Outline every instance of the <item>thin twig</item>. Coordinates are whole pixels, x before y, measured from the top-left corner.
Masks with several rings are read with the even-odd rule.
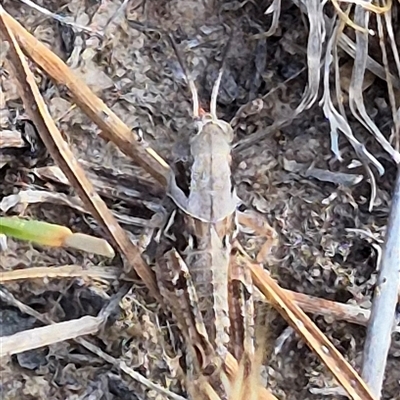
[[[398,167],[397,175],[388,222],[385,246],[381,263],[373,300],[370,320],[368,326],[363,357],[362,376],[376,397],[380,397],[387,359],[391,341],[391,337],[395,320],[395,311],[398,298],[398,290],[400,282],[400,167]]]
[[[89,27],[81,25],[71,21],[69,18],[61,16],[50,11],[45,8],[40,6],[36,4],[30,0],[19,0],[19,1],[32,8],[36,10],[46,16],[52,18],[62,24],[67,25],[77,30],[82,31],[101,37],[103,36],[103,33],[94,30]]]
[[[123,13],[123,12],[126,8],[130,0],[124,0],[123,2],[113,14],[110,18],[106,23],[103,29],[103,33],[106,32],[107,29],[116,18]]]

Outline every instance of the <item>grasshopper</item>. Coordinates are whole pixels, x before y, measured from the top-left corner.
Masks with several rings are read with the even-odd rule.
[[[238,206],[240,202],[232,182],[231,171],[231,153],[234,134],[232,126],[217,117],[217,97],[223,73],[222,65],[212,90],[209,113],[200,112],[198,96],[194,82],[189,78],[174,42],[171,40],[181,65],[184,70],[192,95],[193,111],[197,132],[190,140],[190,152],[193,161],[191,165],[189,191],[187,196],[178,185],[175,175],[171,173],[167,194],[178,208],[178,215],[172,237],[184,236],[186,247],[179,252],[174,249],[162,253],[158,263],[158,278],[160,289],[187,340],[200,356],[200,370],[205,371],[210,364],[218,367],[226,358],[228,351],[232,350],[231,337],[237,346],[233,352],[239,359],[243,353],[239,348],[243,345],[251,352],[252,324],[251,284],[246,273],[233,265],[231,256],[238,230]],[[231,328],[231,318],[235,324]],[[239,320],[245,321],[242,327]]]
[[[236,233],[236,211],[238,200],[231,179],[231,146],[233,139],[233,128],[226,122],[219,119],[216,114],[216,108],[217,96],[222,76],[222,67],[211,94],[210,112],[200,116],[198,104],[197,92],[193,82],[189,81],[192,92],[195,119],[197,123],[197,132],[190,142],[190,150],[193,161],[190,177],[190,192],[187,198],[177,184],[174,177],[171,178],[168,194],[179,208],[184,212],[186,225],[193,244],[186,249],[185,260],[196,288],[199,304],[199,308],[205,323],[209,330],[208,334],[210,341],[219,357],[225,358],[229,339],[229,329],[228,274],[231,248],[231,244]]]

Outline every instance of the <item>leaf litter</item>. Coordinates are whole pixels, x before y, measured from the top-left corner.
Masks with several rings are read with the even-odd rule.
[[[299,4],[273,2],[274,16],[280,8],[279,24],[267,40],[261,35],[270,27],[271,16],[261,17],[252,3],[214,2],[213,6],[221,9],[223,21],[234,25],[237,44],[228,58],[227,69],[238,89],[233,102],[220,108],[226,120],[233,118],[239,106],[245,106],[254,94],[264,99],[260,112],[239,118],[236,129],[237,141],[234,178],[242,198],[250,205],[266,214],[279,232],[281,244],[269,266],[273,275],[283,287],[336,301],[359,305],[369,304],[376,277],[377,251],[363,235],[355,235],[349,229],[366,231],[380,242],[384,237],[394,171],[390,156],[397,158],[398,131],[391,130],[398,77],[388,78],[399,73],[392,66],[389,75],[387,63],[378,64],[359,47],[365,44],[365,31],[355,31],[356,50],[351,58],[341,53],[343,37],[354,36],[354,32],[336,21],[342,32],[338,41],[334,37],[326,13],[319,2],[309,1]],[[140,126],[148,143],[166,160],[171,161],[173,144],[185,138],[189,103],[171,68],[171,51],[154,30],[138,31],[132,22],[143,21],[170,31],[180,26],[181,39],[193,50],[191,62],[200,75],[206,65],[212,71],[215,56],[224,43],[218,24],[216,9],[195,8],[189,1],[176,1],[169,4],[129,4],[124,14],[110,23],[114,33],[101,42],[74,31],[75,45],[84,40],[87,52],[80,51],[75,61],[83,68],[94,68],[115,83],[99,93],[113,111],[131,127]],[[179,392],[179,383],[170,372],[169,346],[179,349],[176,333],[165,321],[158,321],[157,307],[140,290],[134,297],[132,311],[118,322],[118,329],[106,330],[98,337],[106,347],[151,378]],[[321,366],[295,336],[289,337],[283,350],[276,356],[269,354],[275,339],[283,330],[282,322],[273,312],[269,315],[271,343],[266,347],[268,385],[278,397],[314,399],[329,393],[330,379]],[[77,157],[86,161],[103,178],[102,167],[106,162],[116,173],[134,177],[143,175],[112,145],[105,146],[98,138],[99,130],[77,110],[68,108],[51,115],[66,133]],[[54,282],[48,287],[28,281],[6,287],[20,294],[26,303],[47,311],[41,296],[47,296],[53,311],[63,321],[64,305],[89,289],[91,303],[114,290],[109,284],[100,287],[69,281]],[[101,384],[95,380],[93,373],[108,367],[91,362],[89,370],[71,356],[70,350],[61,346],[59,354],[65,358],[57,367],[65,372],[65,377],[58,377],[61,387],[66,378],[74,380],[76,390],[68,398],[87,398],[86,381],[104,390],[97,395],[112,399],[117,394],[107,392],[112,386],[110,378]],[[313,316],[315,322],[342,352],[358,365],[365,332],[356,326]],[[51,265],[73,259],[83,264],[99,262],[70,252],[30,249],[12,244],[5,259],[27,260],[27,266]],[[79,210],[64,205],[63,219],[52,207],[28,206],[26,213],[85,230],[99,232],[98,225]],[[62,49],[59,26],[37,14],[26,14],[19,20],[65,59],[69,58]],[[22,175],[6,168],[1,197],[18,192],[21,177],[36,189],[65,192],[67,188],[31,173]],[[106,2],[98,9],[77,0],[66,6],[73,16],[85,13],[98,30],[107,23],[121,4],[113,1]],[[52,380],[50,365],[54,360],[47,357],[44,376],[24,378],[29,384],[15,392],[21,399],[25,396],[67,398],[46,384]],[[348,187],[341,181],[324,180],[295,169],[287,172],[287,161],[305,166],[307,170],[326,171],[324,176],[347,176],[347,167],[357,155],[364,164],[353,171],[365,178]],[[357,76],[350,80],[349,104],[341,104],[339,56],[347,60],[354,58],[357,63]],[[5,128],[10,130],[23,112],[15,86],[8,84],[9,96],[5,108],[17,115],[7,120]],[[390,355],[383,398],[392,399],[397,394],[395,361],[397,356]],[[46,100],[65,97],[73,105],[68,95],[39,74],[43,82],[42,93]],[[356,81],[368,67],[380,71],[379,79],[366,89]],[[317,103],[320,78],[324,80],[323,92],[325,118]],[[157,393],[145,393],[139,385],[130,391],[144,398],[156,398]],[[22,6],[8,0],[5,4],[7,11],[18,12]],[[255,67],[254,53],[261,49],[265,62]],[[142,240],[143,231],[132,230],[131,236],[137,244]],[[128,199],[118,199],[118,193],[112,199],[111,209]],[[295,75],[291,83],[274,92],[275,87]],[[335,67],[336,93],[332,86],[330,70]],[[393,86],[393,96],[388,96],[384,79]],[[370,35],[366,40],[375,51],[377,43]],[[90,360],[90,356],[77,347],[82,360]],[[27,170],[10,157],[13,168]],[[322,39],[325,34],[332,47],[323,47]],[[305,74],[296,75],[303,67],[308,68],[308,82]],[[165,342],[164,330],[169,330],[170,343]],[[310,25],[305,27],[301,17],[308,17]],[[8,363],[9,371],[16,371],[16,365]],[[395,337],[391,348],[399,348]],[[49,160],[37,160],[40,167]],[[259,46],[262,40],[268,41],[266,47]],[[290,110],[285,114],[282,103]],[[109,188],[116,182],[110,179]]]

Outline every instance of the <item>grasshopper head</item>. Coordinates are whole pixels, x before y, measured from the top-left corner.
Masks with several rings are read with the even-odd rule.
[[[223,137],[227,143],[231,143],[234,138],[234,133],[232,128],[230,124],[218,118],[210,113],[205,113],[198,119],[196,123],[197,127],[197,134],[196,136],[206,132],[211,135],[217,135],[222,138]]]

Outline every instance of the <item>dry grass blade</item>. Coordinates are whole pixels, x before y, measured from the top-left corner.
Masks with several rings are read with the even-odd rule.
[[[281,13],[281,0],[274,0],[269,9],[264,13],[267,14],[270,12],[273,12],[273,17],[271,25],[269,29],[264,35],[267,37],[274,35],[278,28],[280,15]]]
[[[376,125],[369,116],[366,110],[363,98],[362,91],[363,82],[366,68],[368,49],[368,33],[356,31],[356,51],[352,76],[349,93],[349,105],[352,113],[365,128],[369,130],[380,144],[390,155],[396,163],[400,163],[400,153],[394,149],[388,140],[384,136]],[[369,12],[364,10],[362,6],[356,6],[355,13],[355,23],[361,26],[368,27]]]
[[[35,220],[27,220],[15,216],[11,217],[0,217],[0,232],[6,236],[28,241],[46,246],[59,247],[70,247],[111,258],[115,257],[115,251],[106,240],[81,233],[74,233],[68,228],[64,226]]]
[[[342,320],[359,325],[367,325],[368,320],[370,315],[370,311],[362,308],[355,305],[339,303],[295,292],[290,292],[296,302],[305,312],[317,315],[322,315],[328,318],[338,320]],[[24,276],[29,279],[34,278],[37,269],[38,277],[73,276],[83,276],[86,274],[93,276],[97,276],[93,269],[99,270],[99,277],[106,279],[113,279],[103,267],[90,267],[90,269],[83,269],[79,266],[75,266],[76,270],[71,271],[71,276],[69,270],[65,270],[66,266],[59,268],[44,268],[42,272],[38,269],[34,268],[30,269],[18,270],[18,273],[21,273],[21,278],[14,278],[13,270],[9,272],[13,273],[9,275],[5,271],[0,279],[23,279]],[[18,196],[21,196],[21,202],[25,202],[29,203],[29,194],[31,193],[35,196],[36,191],[26,191],[24,192],[19,192]],[[59,193],[38,192],[38,195],[45,196],[60,195]],[[56,167],[44,167],[41,169],[46,169],[50,168],[58,171],[55,176],[63,173]],[[116,275],[118,270],[113,268],[111,275]],[[0,204],[0,208],[7,198],[6,196]],[[61,180],[61,182],[68,184],[68,181]],[[44,176],[40,175],[44,180]]]
[[[295,303],[291,297],[284,291],[279,286],[260,265],[249,262],[254,283],[261,292],[268,298],[271,303],[285,319],[288,323],[292,325],[302,337],[310,348],[314,351],[331,372],[353,400],[371,400],[375,399],[365,383],[347,361],[343,357],[339,352],[309,318]]]
[[[106,279],[117,279],[120,275],[118,267],[98,267],[94,266],[84,267],[77,265],[65,265],[58,267],[35,267],[23,269],[19,269],[8,271],[0,271],[0,283],[10,282],[14,281],[30,279],[57,278],[63,278],[80,277],[85,279],[89,278]]]
[[[345,34],[343,32],[338,39],[338,46],[349,55],[353,58],[355,57],[356,47],[355,43]],[[381,79],[386,80],[386,76],[385,72],[384,67],[375,60],[370,56],[368,54],[367,59],[366,68],[371,72]],[[389,74],[390,78],[393,84],[396,89],[400,89],[400,81],[399,77]]]
[[[111,246],[103,239],[95,237],[80,233],[74,233],[67,237],[64,242],[64,246],[91,253],[97,254],[108,257],[113,258],[115,255],[115,253]]]
[[[316,315],[321,315],[331,319],[340,320],[344,320],[354,324],[366,326],[370,315],[370,311],[354,305],[340,303],[304,294],[283,289],[288,295],[292,297],[295,302],[304,312]]]
[[[309,32],[307,52],[308,74],[308,84],[301,103],[296,110],[298,114],[312,106],[317,99],[320,81],[320,66],[322,55],[322,47],[326,34],[323,9],[325,4],[325,1],[315,0],[306,0],[304,3],[306,7],[310,26],[309,27]]]
[[[89,118],[99,126],[102,131],[101,136],[105,139],[112,142],[124,153],[131,158],[136,163],[142,167],[151,175],[165,187],[167,183],[169,174],[169,166],[153,149],[149,147],[110,110],[89,88],[86,84],[75,76],[63,61],[22,27],[19,23],[2,9],[2,17],[5,24],[7,24],[28,56],[42,69],[58,83],[67,87],[71,92],[76,102],[83,111],[87,114]]]
[[[63,341],[73,339],[78,337],[97,333],[104,321],[102,317],[85,316],[78,319],[57,323],[43,327],[35,328],[16,333],[10,336],[1,337],[1,356],[7,356],[24,352],[29,350],[36,349]]]
[[[325,56],[324,75],[324,88],[323,97],[321,102],[324,113],[330,124],[331,146],[331,150],[339,160],[342,160],[339,149],[339,131],[344,134],[354,149],[357,155],[361,160],[370,179],[371,190],[370,209],[372,209],[376,196],[376,183],[374,175],[371,170],[368,164],[373,164],[378,171],[382,176],[385,170],[383,166],[366,148],[354,135],[347,119],[341,99],[339,67],[337,51],[335,44],[336,38],[342,36],[343,23],[338,21],[337,25],[334,30],[328,42]],[[334,61],[335,73],[336,97],[339,106],[339,110],[336,109],[331,98],[330,83],[330,68],[332,61]]]
[[[369,30],[365,27],[360,26],[353,22],[349,17],[349,15],[342,10],[337,0],[331,0],[331,2],[335,9],[338,15],[345,24],[352,28],[356,31],[359,31],[364,33],[373,35],[374,31],[373,30]],[[353,3],[353,0],[348,2]],[[366,7],[363,8],[367,9]]]
[[[16,79],[25,107],[35,124],[41,137],[49,152],[60,167],[74,188],[94,217],[106,230],[109,235],[126,258],[129,263],[145,283],[154,297],[159,298],[159,294],[153,273],[150,268],[141,257],[140,251],[130,240],[113,216],[103,201],[96,192],[61,135],[52,119],[36,84],[34,77],[20,48],[8,24],[11,19],[0,7],[0,33],[4,40],[10,44],[8,53],[11,60],[10,68]],[[36,49],[35,53],[40,53],[40,49]]]
[[[389,39],[390,45],[397,70],[398,75],[400,76],[400,58],[396,41],[394,35],[391,12],[391,1],[389,0],[387,5],[390,5],[389,10],[385,12],[383,17],[380,15],[377,16],[378,30],[383,61],[385,69],[388,92],[388,96],[390,101],[392,115],[394,126],[393,125],[394,136],[393,145],[398,151],[400,148],[400,116],[397,110],[397,106],[396,95],[390,73],[389,59],[385,41],[386,41],[386,38],[383,20],[385,22],[387,35]]]
[[[305,5],[309,22],[309,33],[307,49],[308,79],[308,84],[303,94],[301,102],[289,117],[281,118],[276,121],[270,126],[260,131],[247,136],[239,141],[235,147],[235,151],[240,151],[261,140],[281,128],[288,125],[304,111],[312,106],[317,100],[320,82],[322,52],[323,44],[326,34],[325,20],[323,10],[326,2],[317,0],[306,0],[300,4]],[[269,32],[265,34],[257,35],[254,37],[267,36]],[[272,7],[278,7],[278,3],[274,2]],[[276,14],[274,9],[274,18]],[[274,25],[270,27],[273,29]]]
[[[398,168],[398,173],[392,201],[391,211],[388,219],[388,223],[385,247],[380,267],[377,284],[375,289],[371,312],[370,320],[368,326],[366,339],[364,347],[362,375],[376,397],[380,397],[385,370],[395,319],[395,312],[398,299],[398,293],[400,281],[400,168]]]

